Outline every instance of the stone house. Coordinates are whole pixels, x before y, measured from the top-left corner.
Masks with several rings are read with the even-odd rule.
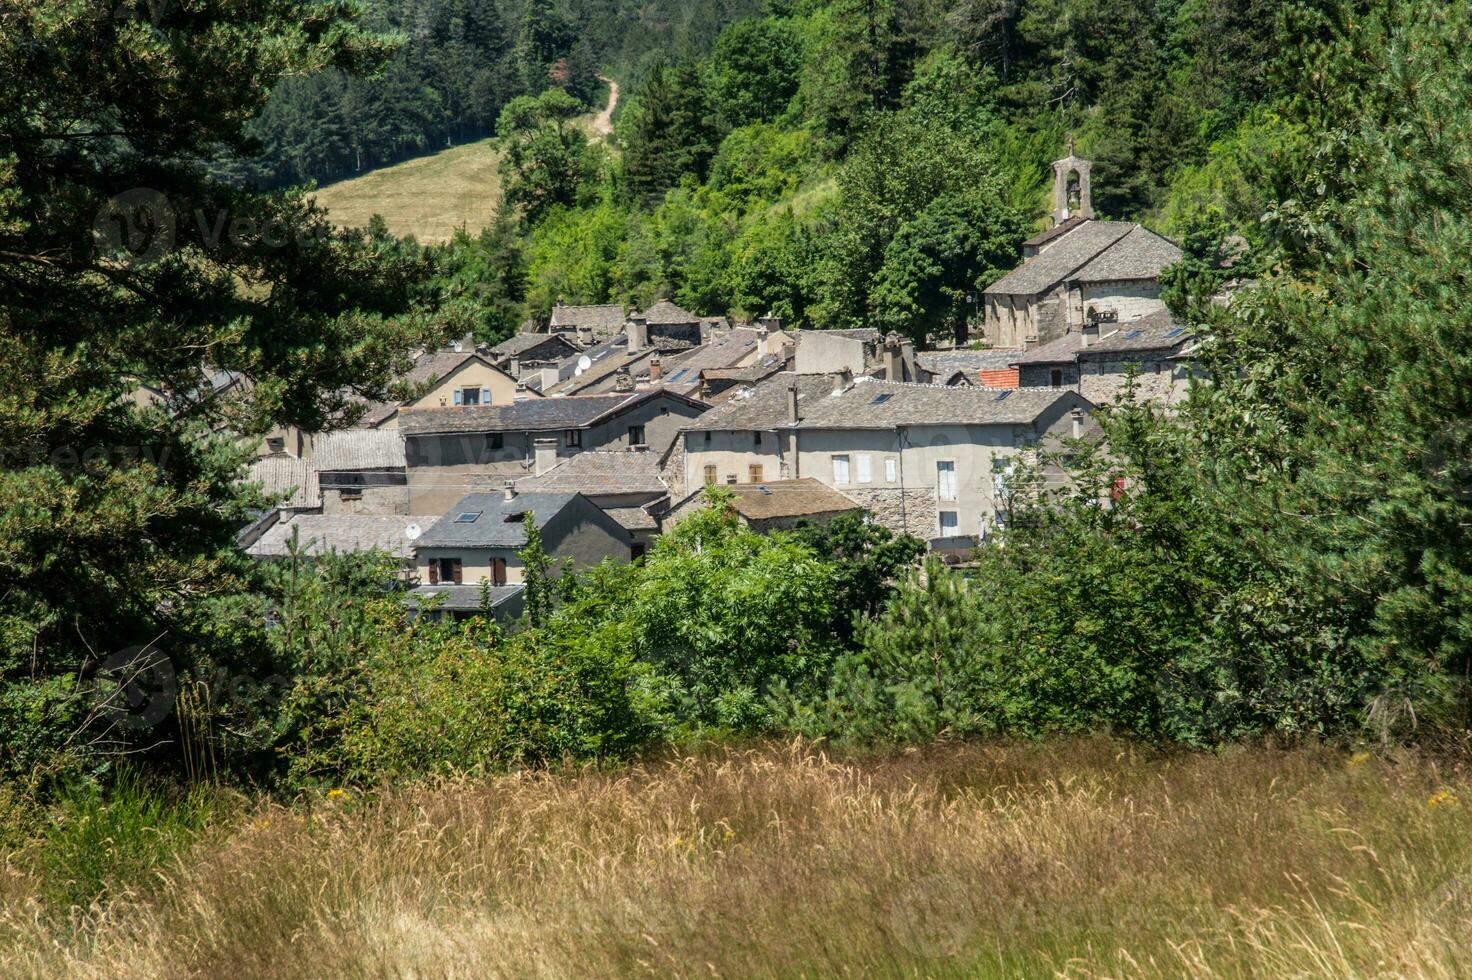
[[[760,533],[792,529],[801,524],[825,524],[839,516],[863,513],[863,507],[849,497],[811,478],[734,486],[729,488],[733,496],[732,505],[739,521],[743,526]],[[666,529],[708,505],[703,487],[688,494],[663,517],[663,524]]]
[[[681,428],[707,410],[707,406],[673,392],[649,389],[600,395],[532,399],[501,406],[405,411],[399,426],[404,434],[410,508],[417,512],[443,511],[464,494],[496,487],[507,481],[549,471],[558,461],[591,450],[622,450],[645,445],[656,457],[667,453]]]
[[[327,515],[400,515],[409,514],[406,459],[403,433],[396,428],[342,430],[321,434],[315,439],[316,451],[312,462],[317,471],[322,503],[322,512]]]
[[[571,306],[559,302],[551,312],[547,333],[569,335],[579,346],[586,347],[610,340],[624,329],[625,319],[625,307],[620,304],[609,305]]]
[[[438,520],[438,516],[384,516],[353,514],[278,513],[247,540],[241,542],[247,554],[265,560],[286,558],[294,546],[307,555],[345,554],[372,551],[380,551],[398,560],[405,579],[413,576],[415,539],[419,532],[431,528]]]
[[[1159,273],[1180,259],[1181,251],[1173,242],[1135,223],[1094,220],[1087,176],[1088,162],[1071,156],[1055,163],[1055,201],[1066,201],[1054,211],[1055,226],[1023,243],[1024,262],[984,291],[983,336],[991,348],[1021,348],[1029,342],[1045,344],[1088,323],[1124,323],[1165,309],[1160,296]],[[1062,184],[1077,176],[1081,166],[1084,170],[1076,192]],[[1076,193],[1082,196],[1071,209],[1066,203]]]
[[[578,355],[582,350],[564,334],[536,333],[520,333],[490,348],[487,356],[494,365],[519,381],[528,375],[559,364]]]
[[[619,451],[586,451],[568,458],[558,459],[550,469],[520,480],[516,485],[520,493],[579,493],[615,520],[629,533],[634,557],[641,557],[653,543],[660,525],[653,514],[669,502],[669,490],[661,477],[659,457],[645,446]],[[538,460],[547,460],[553,447],[538,439]]]
[[[1017,356],[1013,363],[1017,366],[1023,387],[1072,388],[1097,405],[1115,400],[1133,368],[1139,397],[1170,405],[1184,398],[1194,372],[1191,354],[1196,342],[1191,330],[1176,323],[1169,313],[1161,311],[1103,332],[1095,323]]]
[[[517,379],[496,367],[484,357],[472,351],[445,350],[422,355],[399,381],[423,392],[408,401],[372,403],[358,424],[367,428],[392,428],[397,426],[401,410],[503,405],[530,397],[540,397],[540,393],[521,390]]]

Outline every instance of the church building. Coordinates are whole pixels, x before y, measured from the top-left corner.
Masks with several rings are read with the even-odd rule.
[[[1023,263],[984,291],[984,336],[989,347],[1014,349],[1045,343],[1088,327],[1128,322],[1166,309],[1160,298],[1159,272],[1180,259],[1181,251],[1174,243],[1136,223],[1096,220],[1091,201],[1091,162],[1073,155],[1071,143],[1068,156],[1054,163],[1054,205],[1051,228],[1023,243]]]

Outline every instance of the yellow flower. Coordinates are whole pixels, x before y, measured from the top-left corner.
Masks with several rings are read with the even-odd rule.
[[[346,790],[339,788],[332,788],[327,794],[327,799],[332,801],[348,799],[349,795]]]
[[[1443,788],[1430,796],[1426,804],[1432,808],[1436,808],[1444,806],[1455,806],[1459,802],[1457,797],[1454,793],[1447,789]]]
[[[1350,766],[1358,766],[1368,761],[1371,757],[1370,752],[1360,752],[1350,756],[1349,763]]]

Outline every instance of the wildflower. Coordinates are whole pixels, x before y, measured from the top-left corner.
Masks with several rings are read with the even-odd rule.
[[[1348,764],[1352,767],[1361,765],[1369,760],[1372,755],[1368,752],[1359,752],[1351,756]]]
[[[333,788],[325,795],[329,801],[345,800],[349,798],[347,791],[341,788]]]
[[[1428,798],[1427,805],[1432,809],[1445,806],[1455,806],[1458,802],[1458,798],[1454,793],[1444,788],[1439,790]]]

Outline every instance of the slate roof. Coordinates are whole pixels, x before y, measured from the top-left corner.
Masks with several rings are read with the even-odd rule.
[[[1014,365],[1024,365],[1073,363],[1078,352],[1082,347],[1082,338],[1079,332],[1070,332],[1037,347],[1014,355],[1010,363]]]
[[[752,355],[756,349],[759,337],[755,330],[738,328],[710,342],[693,348],[686,352],[662,361],[660,383],[667,385],[685,385],[692,386],[698,383],[701,371],[727,369]]]
[[[1095,355],[1114,355],[1137,352],[1174,350],[1191,342],[1194,338],[1190,330],[1178,324],[1167,310],[1119,325],[1119,329],[1078,352],[1081,358],[1091,358]]]
[[[1045,292],[1084,266],[1110,246],[1121,240],[1136,227],[1133,223],[1087,220],[1065,233],[1048,249],[1028,259],[1000,280],[983,290],[986,294],[1035,295]]]
[[[609,305],[571,306],[559,304],[552,309],[548,328],[557,328],[570,329],[578,327],[589,327],[596,331],[608,332],[622,330],[625,322],[625,308],[621,304]]]
[[[660,300],[641,313],[635,315],[644,318],[650,325],[669,324],[685,324],[702,322],[702,318],[682,308],[668,300]]]
[[[1157,278],[1162,270],[1180,260],[1182,252],[1174,243],[1140,226],[1135,226],[1132,231],[1067,278],[1073,281],[1088,282],[1152,279]]]
[[[434,605],[434,609],[457,612],[475,612],[480,610],[483,591],[479,584],[469,585],[442,585],[422,586],[412,590],[405,595],[405,601],[412,606],[427,604],[427,600],[440,598]],[[486,590],[492,609],[514,616],[520,614],[525,585],[494,586]]]
[[[441,517],[433,529],[424,534],[417,543],[420,548],[445,548],[466,547],[489,548],[521,548],[527,543],[521,515],[532,513],[537,526],[543,528],[578,497],[576,493],[518,493],[509,501],[502,492],[468,494]],[[459,521],[461,515],[477,515],[473,520]]]
[[[280,557],[289,554],[288,545],[294,533],[299,534],[299,543],[308,554],[319,555],[335,552],[341,554],[374,550],[384,551],[401,559],[411,559],[416,542],[407,536],[406,531],[413,524],[424,530],[431,529],[440,518],[433,516],[389,516],[298,514],[274,524],[246,551],[254,557]]]
[[[285,455],[275,455],[259,458],[252,463],[242,482],[262,484],[266,493],[274,497],[290,494],[278,507],[292,509],[307,509],[320,507],[322,503],[317,469],[311,461]]]
[[[380,469],[401,469],[406,467],[406,460],[403,433],[395,429],[348,429],[321,434],[314,441],[312,462],[318,471],[334,471]]]
[[[749,520],[761,520],[779,518],[796,518],[863,510],[862,506],[842,493],[812,478],[800,479],[727,487],[734,495],[733,506],[739,514]]]
[[[519,333],[489,348],[498,357],[515,357],[544,344],[551,343],[569,353],[577,349],[562,335],[546,333]]]
[[[1073,392],[1037,388],[997,391],[992,389],[904,383],[861,379],[842,393],[815,398],[804,413],[798,429],[890,429],[901,426],[1030,424],[1060,399],[1077,397]]]
[[[835,375],[830,374],[797,374],[790,372],[779,372],[745,392],[737,394],[685,426],[686,431],[743,431],[756,429],[771,430],[787,426],[789,422],[788,388],[795,383],[799,391],[799,415],[804,414],[809,406],[832,393]]]
[[[628,531],[646,531],[658,529],[658,522],[641,506],[615,508],[604,508],[604,512]]]
[[[547,473],[518,480],[518,489],[524,492],[578,492],[588,495],[619,493],[667,493],[668,489],[660,478],[658,455],[647,450],[626,450],[622,451],[585,451],[563,460]]]
[[[660,392],[646,391],[529,399],[506,405],[404,410],[400,418],[400,430],[407,435],[456,432],[554,431],[587,427],[606,416],[634,405]]]
[[[984,370],[1006,369],[1012,363],[1018,352],[1014,350],[965,350],[920,352],[916,354],[916,360],[920,367],[934,374],[948,378],[958,371],[966,372],[974,382],[978,373]]]
[[[1065,234],[1084,222],[1090,220],[1080,215],[1074,215],[1055,225],[1051,228],[1023,242],[1023,247],[1039,247]]]

